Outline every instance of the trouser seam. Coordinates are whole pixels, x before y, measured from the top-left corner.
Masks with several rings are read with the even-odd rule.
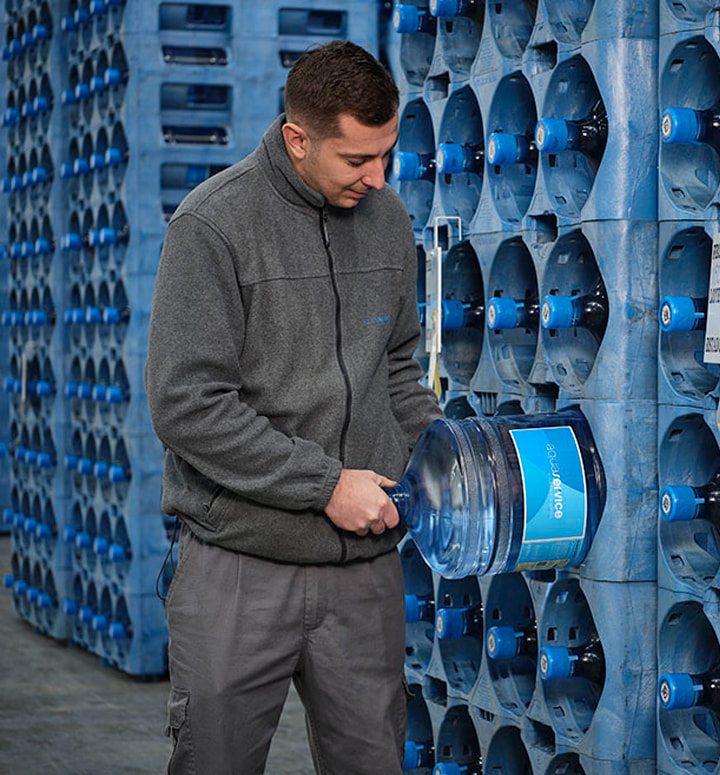
[[[305,709],[309,722],[309,729],[313,739],[313,743],[317,756],[317,763],[319,767],[318,775],[328,775],[328,771],[326,767],[324,756],[320,746],[320,742],[316,730],[316,725],[312,711],[309,702]]]

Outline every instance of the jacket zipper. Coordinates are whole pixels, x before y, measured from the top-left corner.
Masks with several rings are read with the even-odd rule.
[[[341,462],[345,465],[347,437],[350,420],[350,411],[352,396],[350,377],[343,357],[342,348],[341,303],[340,294],[335,271],[335,265],[330,246],[330,242],[327,227],[327,213],[323,207],[320,222],[323,241],[328,258],[330,274],[336,303],[335,310],[336,338],[336,355],[346,388],[346,411],[340,437],[340,448]],[[341,562],[345,561],[347,553],[347,547],[345,538],[340,532],[341,546]]]

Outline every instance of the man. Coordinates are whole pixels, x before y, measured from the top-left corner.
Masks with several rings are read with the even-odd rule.
[[[416,251],[409,219],[396,193],[385,186],[384,171],[397,135],[398,92],[390,76],[370,54],[350,42],[334,42],[301,56],[286,79],[286,114],[276,119],[252,155],[193,190],[171,219],[156,278],[145,385],[155,431],[167,448],[162,507],[182,520],[178,566],[166,600],[170,637],[169,733],[175,739],[169,774],[250,775],[263,772],[270,744],[292,679],[305,706],[310,744],[317,772],[327,775],[400,774],[406,701],[403,685],[404,631],[402,575],[396,545],[402,534],[396,509],[384,490],[400,476],[416,438],[428,423],[441,416],[433,394],[419,385],[420,369],[412,357],[419,335],[416,301]]]

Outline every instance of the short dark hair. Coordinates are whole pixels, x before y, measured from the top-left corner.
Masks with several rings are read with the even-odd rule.
[[[348,114],[361,123],[370,126],[380,126],[390,121],[397,111],[399,102],[398,90],[390,72],[366,50],[350,41],[334,41],[304,53],[297,61],[288,75],[285,90],[285,106],[288,120],[303,122],[313,131],[323,138],[338,135],[340,131],[338,119],[341,114]]]

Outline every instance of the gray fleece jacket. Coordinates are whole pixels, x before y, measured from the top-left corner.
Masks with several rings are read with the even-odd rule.
[[[390,187],[371,192],[353,209],[333,208],[298,176],[285,151],[279,117],[250,156],[197,187],[181,204],[169,224],[156,278],[145,381],[153,427],[166,448],[162,506],[166,513],[179,516],[200,539],[234,550],[271,559],[299,563],[339,563],[376,556],[393,548],[403,534],[400,528],[364,537],[338,529],[324,513],[343,467],[370,469],[394,479],[399,478],[418,434],[441,414],[432,392],[419,386],[420,368],[412,356],[419,336],[416,296],[417,258],[411,225],[401,200]]]

